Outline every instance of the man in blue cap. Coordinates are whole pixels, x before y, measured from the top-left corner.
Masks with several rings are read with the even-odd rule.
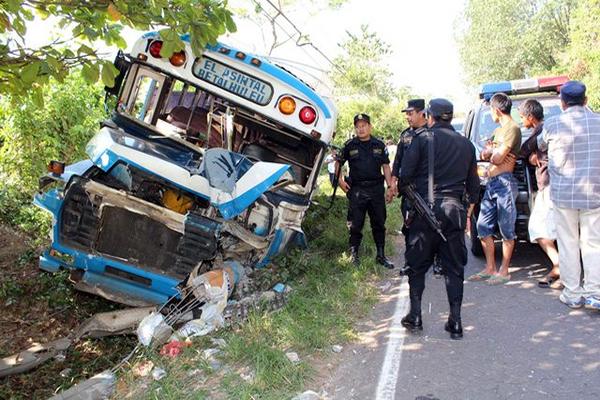
[[[559,298],[561,302],[572,308],[584,307],[600,311],[600,267],[598,263],[600,256],[600,115],[587,108],[586,86],[578,81],[570,81],[561,86],[560,95],[563,113],[547,120],[538,141],[539,149],[548,151],[551,199],[554,205],[554,213],[559,251],[559,261],[561,277],[564,288]]]
[[[452,339],[460,339],[463,335],[461,316],[461,309],[463,294],[464,267],[467,260],[467,252],[464,235],[467,218],[463,197],[466,193],[470,211],[479,197],[479,181],[474,147],[468,139],[457,134],[451,124],[453,116],[453,105],[447,99],[432,99],[427,110],[428,129],[416,134],[403,157],[400,172],[400,184],[401,190],[407,185],[414,185],[416,190],[429,204],[439,223],[443,237],[429,225],[425,218],[416,214],[408,232],[408,246],[406,254],[410,291],[410,312],[401,320],[402,326],[411,331],[419,331],[423,329],[421,315],[421,300],[425,285],[425,274],[433,262],[435,254],[439,255],[444,274],[450,311],[445,330],[449,332]]]

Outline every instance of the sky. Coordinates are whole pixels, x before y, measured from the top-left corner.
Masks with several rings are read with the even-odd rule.
[[[347,38],[347,32],[358,33],[361,25],[365,24],[391,47],[392,52],[387,61],[396,86],[410,86],[414,92],[428,98],[445,97],[454,102],[456,114],[465,113],[475,99],[474,89],[463,85],[462,71],[454,31],[454,24],[462,9],[465,0],[350,0],[339,9],[315,11],[309,0],[297,2],[295,7],[286,14],[295,25],[310,38],[311,42],[331,60],[340,52],[339,44]],[[269,47],[270,29],[261,29],[257,24],[246,19],[235,17],[238,28],[238,32],[221,38],[222,42],[259,55],[266,55]],[[332,67],[327,60],[308,46],[299,47],[292,41],[274,51],[271,56],[316,67],[314,74],[323,75],[317,70],[327,70]],[[231,7],[253,7],[253,1],[258,1],[269,13],[274,12],[268,0],[230,0]],[[28,29],[28,40],[33,44],[47,39],[48,35],[40,35],[40,30],[48,32],[42,22],[34,29]],[[124,29],[124,36],[130,46],[142,33]],[[280,24],[287,33],[295,33],[294,29],[282,19]],[[117,49],[105,49],[107,57],[114,57]]]
[[[325,10],[312,15],[304,9],[291,10],[287,15],[303,32],[309,35],[311,42],[332,60],[340,51],[338,44],[347,37],[346,31],[358,33],[361,25],[365,24],[391,47],[392,53],[388,60],[388,65],[393,73],[395,86],[410,86],[414,92],[429,98],[434,97],[445,97],[453,101],[457,112],[465,112],[475,99],[473,88],[467,88],[463,83],[462,72],[457,45],[455,41],[454,24],[464,5],[464,0],[421,0],[417,1],[395,0],[351,0],[338,10]],[[222,40],[238,47],[260,54],[266,54],[268,47],[264,45],[260,31],[256,24],[237,19],[238,32]],[[315,65],[325,69],[330,68],[329,63],[314,50],[310,50],[307,46],[299,48],[292,42],[274,52],[273,56]],[[269,13],[273,9],[266,0],[258,0]],[[290,34],[294,30],[282,21],[283,26]],[[268,29],[264,32],[268,36]]]

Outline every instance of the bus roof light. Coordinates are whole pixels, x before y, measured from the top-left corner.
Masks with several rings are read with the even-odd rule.
[[[169,58],[170,62],[173,66],[178,67],[182,66],[185,63],[186,59],[186,55],[184,51],[180,51],[180,52],[175,53]]]
[[[292,97],[286,96],[279,101],[278,107],[280,112],[286,115],[290,115],[295,112],[296,107],[296,103],[295,101]]]
[[[262,63],[259,59],[255,58],[252,58],[251,60],[251,64],[257,67],[260,67]]]
[[[228,48],[224,47],[220,47],[218,50],[219,53],[224,54],[226,55],[230,53],[232,51]]]
[[[144,61],[147,61],[148,57],[147,55],[143,53],[139,53],[137,57],[137,59]]]
[[[149,48],[149,51],[151,55],[155,58],[161,58],[160,52],[161,52],[163,42],[161,41],[155,41],[153,42],[152,42]]]
[[[241,60],[244,60],[246,58],[246,54],[240,51],[238,51],[237,53],[236,51],[235,57]]]
[[[319,140],[321,137],[322,136],[321,133],[315,130],[312,130],[311,133],[311,137],[317,140]]]
[[[305,106],[300,110],[299,115],[300,120],[305,124],[311,124],[315,121],[316,117],[316,112],[313,108],[309,106]]]

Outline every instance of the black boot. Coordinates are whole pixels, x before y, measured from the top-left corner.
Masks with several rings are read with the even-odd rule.
[[[351,256],[351,261],[355,266],[359,266],[360,265],[359,252],[359,247],[357,246],[351,246],[350,250]]]
[[[461,302],[456,301],[450,304],[450,314],[447,322],[445,325],[445,330],[450,333],[450,337],[455,340],[462,339],[463,335],[463,332],[461,320]]]
[[[421,313],[421,296],[413,291],[411,291],[410,296],[410,312],[406,316],[402,318],[401,323],[403,327],[412,332],[421,331],[423,330],[422,320]]]
[[[436,255],[435,259],[434,257],[433,270],[433,275],[435,278],[439,278],[443,277],[444,274],[443,271],[439,257]]]
[[[394,264],[389,261],[386,257],[384,251],[384,246],[377,246],[377,251],[376,262],[381,265],[388,269],[392,269],[394,268]]]
[[[451,339],[458,340],[463,338],[463,333],[462,324],[460,320],[458,321],[452,320],[454,319],[449,318],[445,325],[445,330],[450,333],[450,335]]]
[[[423,330],[422,320],[421,315],[414,315],[410,313],[401,319],[401,323],[403,327],[412,332],[421,331]]]

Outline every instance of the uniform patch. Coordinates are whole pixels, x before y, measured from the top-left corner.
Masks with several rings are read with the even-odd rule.
[[[403,135],[401,139],[402,144],[407,145],[411,144],[413,137],[412,135]]]
[[[359,153],[358,149],[351,149],[350,151],[349,149],[349,154],[350,156],[354,156],[358,154]]]
[[[383,154],[383,149],[379,148],[375,148],[374,150],[373,148],[373,153],[375,154],[379,154],[379,155]]]

